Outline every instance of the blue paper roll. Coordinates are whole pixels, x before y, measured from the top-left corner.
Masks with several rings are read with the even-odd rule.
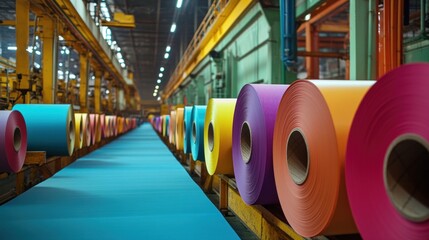
[[[23,116],[27,126],[28,151],[46,151],[47,156],[70,156],[73,152],[75,143],[75,131],[74,114],[71,105],[67,104],[18,104],[13,107],[13,110],[19,111]]]
[[[194,160],[205,161],[204,150],[204,124],[206,112],[206,106],[199,105],[195,105],[192,110],[191,116],[192,122],[192,127],[190,136],[191,148],[192,156]]]
[[[192,111],[193,107],[185,107],[184,112],[184,141],[183,139],[184,146],[184,153],[191,153],[191,143],[192,125],[192,117],[191,119]]]

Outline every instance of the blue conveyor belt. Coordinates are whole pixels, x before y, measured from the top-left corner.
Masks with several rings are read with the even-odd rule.
[[[0,239],[194,239],[238,239],[237,235],[220,213],[191,178],[158,137],[148,123],[105,146],[78,160],[52,177],[0,207]]]

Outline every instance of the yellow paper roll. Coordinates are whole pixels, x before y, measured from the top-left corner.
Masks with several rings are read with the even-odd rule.
[[[207,107],[204,125],[204,151],[207,170],[210,175],[219,174],[227,174],[232,175],[234,174],[232,156],[232,131],[234,111],[236,102],[236,99],[210,99]]]
[[[75,150],[81,149],[83,145],[83,137],[84,139],[83,132],[83,124],[82,115],[77,113],[74,114],[75,120]]]
[[[176,149],[179,150],[183,150],[183,135],[184,117],[184,108],[178,108],[176,111],[176,137],[175,135]]]

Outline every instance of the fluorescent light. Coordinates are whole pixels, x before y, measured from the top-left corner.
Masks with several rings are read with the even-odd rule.
[[[111,93],[110,92],[107,88],[106,93],[107,94]]]
[[[124,59],[119,59],[119,61],[118,59],[119,63],[124,63]]]
[[[167,59],[169,58],[169,53],[165,53],[164,58]]]
[[[39,68],[40,68],[40,63],[39,65],[36,61],[34,64],[34,67]]]
[[[161,99],[160,95],[157,99],[159,102]]]
[[[64,74],[63,71],[59,70],[58,69],[58,74],[60,74],[60,75]]]
[[[153,96],[156,97],[158,95],[155,93],[153,93]]]
[[[70,52],[69,49],[66,49],[65,52],[67,55],[71,53]]]
[[[59,52],[62,54],[66,53],[62,50]]]
[[[68,76],[70,76],[70,79],[75,79],[76,77],[76,75],[72,73]]]
[[[64,39],[60,34],[59,37],[58,37],[60,41],[63,41]]]
[[[123,57],[121,53],[119,52],[116,54],[118,59],[122,59]]]
[[[176,6],[177,8],[181,8],[183,0],[182,2],[182,0],[178,0]]]
[[[63,65],[63,63],[59,63],[59,66],[62,67]]]
[[[27,51],[30,53],[34,52],[33,51],[33,48],[29,46],[26,50]]]
[[[155,88],[154,93],[158,93],[158,90],[156,89]]]
[[[17,50],[17,46],[9,46],[8,45],[7,50],[13,51],[16,51]]]
[[[121,63],[121,67],[124,68],[126,67],[125,63]]]
[[[305,21],[307,21],[311,19],[311,13],[307,14],[305,17]]]
[[[157,83],[161,83],[161,80],[159,79],[158,78]]]
[[[41,52],[37,50],[35,53],[38,55],[41,55]]]
[[[165,70],[164,67],[161,67],[160,70],[162,72]]]
[[[159,85],[157,85],[156,84],[155,89],[159,89]]]
[[[119,52],[121,51],[121,48],[119,47],[118,46],[116,50]]]
[[[170,32],[173,32],[171,33],[175,32],[176,28],[177,27],[175,23],[173,23],[171,27]]]
[[[171,46],[167,46],[166,48],[166,52],[170,52],[171,48]]]
[[[163,74],[161,73],[159,73],[159,77],[162,78],[163,76]]]

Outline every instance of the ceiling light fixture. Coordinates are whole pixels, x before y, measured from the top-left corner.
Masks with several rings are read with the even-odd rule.
[[[164,58],[167,59],[169,58],[169,53],[165,53]]]
[[[162,82],[161,81],[159,78],[157,81],[158,84]]]
[[[165,70],[164,67],[161,67],[160,70],[162,72]]]
[[[170,52],[171,48],[171,46],[167,46],[166,48],[166,52]]]
[[[177,27],[175,23],[173,23],[171,27],[170,32],[174,33],[176,29],[176,27]]]
[[[183,1],[182,0],[178,0],[176,6],[177,8],[181,8]]]
[[[159,77],[162,78],[163,76],[163,74],[161,73],[159,73]]]

